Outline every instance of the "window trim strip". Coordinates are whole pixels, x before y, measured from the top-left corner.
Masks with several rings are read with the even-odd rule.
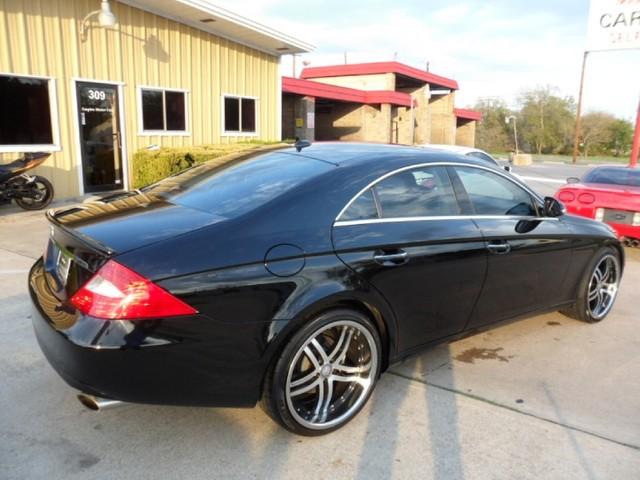
[[[427,162],[425,163],[414,164],[396,169],[381,176],[371,182],[354,195],[338,214],[334,220],[334,224],[346,222],[339,220],[346,211],[356,199],[370,188],[374,187],[378,183],[387,178],[398,173],[416,168],[425,167],[448,166],[455,166],[475,168],[488,171],[496,174],[502,177],[527,191],[531,195],[542,204],[544,203],[543,199],[527,185],[494,168],[471,164],[455,162]],[[432,218],[441,219],[445,217],[398,217],[401,218],[421,218],[419,219]],[[547,218],[545,217],[534,217],[537,218]],[[460,218],[459,215],[454,218]],[[505,216],[501,216],[503,219]]]
[[[534,221],[559,221],[558,217],[513,216],[509,215],[452,215],[448,216],[431,216],[409,217],[395,217],[385,218],[342,221],[338,221],[334,222],[334,227],[352,226],[361,225],[385,223],[415,222],[422,221],[440,221],[463,220],[501,220]]]

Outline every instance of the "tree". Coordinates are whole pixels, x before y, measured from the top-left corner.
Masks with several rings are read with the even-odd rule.
[[[582,117],[582,123],[580,139],[582,144],[584,157],[588,156],[590,149],[592,153],[605,153],[613,140],[613,127],[617,121],[615,117],[609,113],[596,111],[587,114]]]
[[[505,123],[505,118],[513,114],[504,101],[490,98],[485,98],[477,101],[474,109],[482,112],[483,116],[477,127],[476,136],[476,143],[479,148],[491,152],[503,152],[508,151],[514,148],[514,140],[509,128]]]
[[[528,145],[539,154],[544,153],[565,153],[569,150],[573,133],[573,124],[575,116],[575,102],[572,97],[561,97],[554,94],[555,88],[547,86],[525,91],[520,95],[519,100],[521,107],[518,117],[519,123],[519,133],[523,144]]]
[[[625,154],[630,150],[633,139],[633,126],[631,122],[621,119],[615,119],[613,123],[609,126],[611,137],[608,147],[610,151],[612,151],[615,156],[620,156]]]

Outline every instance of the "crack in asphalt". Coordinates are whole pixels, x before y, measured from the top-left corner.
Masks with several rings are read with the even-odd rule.
[[[411,382],[415,382],[456,394],[460,395],[492,405],[497,407],[506,409],[516,413],[524,415],[549,423],[591,436],[596,438],[639,451],[640,451],[640,446],[628,443],[608,437],[598,433],[583,429],[574,425],[566,424],[550,418],[541,416],[534,413],[524,411],[508,405],[487,399],[483,397],[466,392],[439,385],[390,370],[385,373],[407,380]]]

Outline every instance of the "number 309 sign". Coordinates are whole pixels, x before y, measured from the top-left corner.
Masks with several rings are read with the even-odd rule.
[[[91,100],[105,100],[106,98],[106,94],[104,91],[92,89],[88,89],[88,98]]]

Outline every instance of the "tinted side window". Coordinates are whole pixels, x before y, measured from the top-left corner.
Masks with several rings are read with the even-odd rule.
[[[377,210],[376,208],[372,190],[369,189],[358,197],[341,216],[339,220],[344,221],[358,220],[378,218]]]
[[[324,174],[333,167],[328,163],[278,152],[273,152],[249,157],[238,162],[232,162],[220,166],[213,162],[205,163],[187,170],[175,176],[167,178],[147,188],[145,192],[158,194],[171,203],[206,211],[223,218],[235,218],[268,202],[314,177]]]
[[[531,197],[528,192],[512,182],[495,173],[483,169],[467,167],[456,167],[455,169],[470,199],[476,214],[483,215],[503,215],[536,216],[536,211]]]
[[[374,188],[379,200],[383,218],[460,215],[460,210],[448,175],[444,167],[420,167],[415,169],[397,173],[376,184]]]

